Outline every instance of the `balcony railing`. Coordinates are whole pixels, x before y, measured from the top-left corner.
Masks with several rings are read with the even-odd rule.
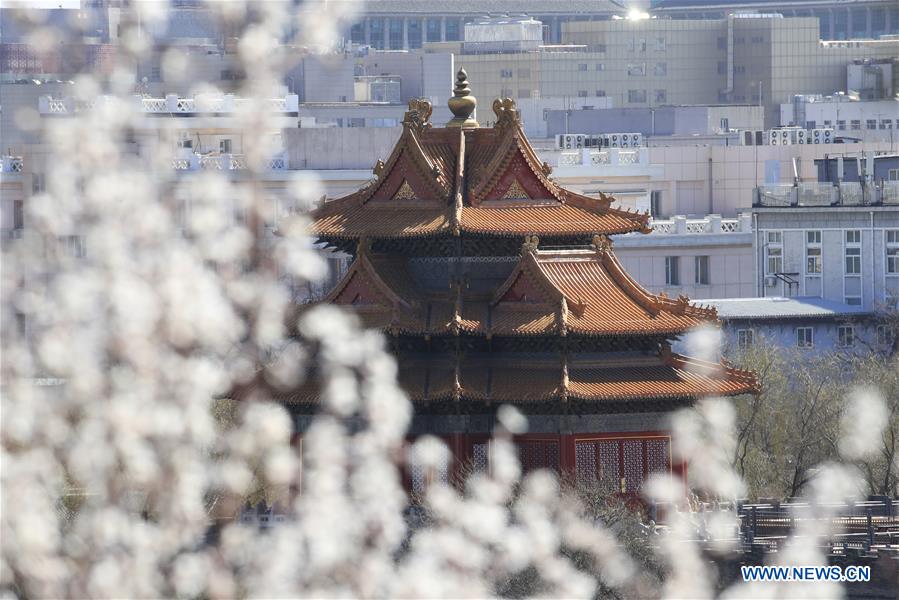
[[[135,103],[140,112],[151,114],[188,114],[221,116],[250,110],[274,113],[297,113],[299,103],[297,94],[289,94],[285,97],[259,100],[243,98],[238,98],[231,94],[219,95],[199,95],[193,98],[183,98],[173,94],[160,98],[133,96]],[[57,115],[72,114],[93,108],[96,104],[106,102],[107,98],[102,96],[91,102],[78,102],[70,98],[54,98],[50,96],[39,97],[40,114]]]
[[[876,184],[864,184],[857,182],[844,182],[838,185],[832,185],[826,182],[820,183],[801,183],[797,185],[782,184],[761,186],[755,189],[754,205],[762,207],[808,207],[853,206],[899,205],[899,181],[884,181]]]
[[[7,173],[21,173],[23,170],[23,161],[22,157],[14,156],[0,156],[0,172]]]
[[[718,215],[713,214],[701,219],[692,219],[679,215],[666,220],[654,219],[651,222],[652,233],[666,235],[693,234],[715,234],[744,233],[751,232],[751,214],[741,214],[736,218],[726,219]]]
[[[191,154],[178,156],[172,160],[172,168],[177,171],[199,171],[203,170],[218,171],[235,171],[246,170],[250,168],[245,156],[241,154],[228,154],[206,155],[191,153]],[[268,170],[287,170],[287,163],[286,153],[281,153],[269,159],[262,167]]]

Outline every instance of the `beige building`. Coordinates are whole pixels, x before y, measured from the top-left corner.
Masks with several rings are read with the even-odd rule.
[[[899,59],[899,38],[821,42],[817,17],[782,18],[778,15],[732,15],[718,20],[667,19],[579,21],[562,24],[562,45],[541,47],[537,52],[497,54],[462,54],[455,61],[464,66],[483,97],[509,96],[518,98],[541,97],[610,98],[614,107],[647,107],[676,104],[742,103],[761,104],[766,107],[768,126],[777,124],[780,103],[791,101],[793,94],[831,94],[847,87],[847,65],[858,59]],[[425,45],[425,51],[447,51],[446,44]]]

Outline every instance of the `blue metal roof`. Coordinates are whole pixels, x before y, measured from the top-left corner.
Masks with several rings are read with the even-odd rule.
[[[695,305],[716,307],[719,318],[723,320],[738,319],[780,319],[803,318],[832,318],[871,315],[871,311],[860,306],[853,306],[840,302],[814,297],[768,297],[764,298],[706,299],[693,301]]]

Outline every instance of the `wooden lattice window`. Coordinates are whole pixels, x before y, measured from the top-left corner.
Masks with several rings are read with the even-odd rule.
[[[518,450],[519,458],[523,471],[528,472],[539,469],[548,469],[556,472],[560,472],[560,449],[558,440],[521,440],[516,442],[516,446]]]
[[[650,438],[618,438],[583,440],[575,440],[575,470],[578,481],[584,484],[600,484],[616,491],[630,494],[637,493],[649,474],[660,472],[670,472],[670,439],[666,437],[654,437]]]

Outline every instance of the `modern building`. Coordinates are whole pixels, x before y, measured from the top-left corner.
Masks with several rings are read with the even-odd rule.
[[[891,99],[860,101],[855,96],[839,93],[831,96],[811,95],[797,95],[792,102],[780,105],[780,126],[796,126],[811,130],[818,128],[833,129],[835,136],[850,138],[868,142],[887,142],[899,149],[899,98]]]
[[[876,314],[860,306],[851,306],[844,303],[815,297],[769,297],[765,298],[743,298],[703,300],[701,305],[714,307],[722,324],[723,350],[726,355],[738,356],[739,352],[761,342],[772,344],[780,348],[812,353],[826,353],[836,351],[851,353],[882,352],[891,349],[894,334],[889,325],[879,320]]]
[[[531,0],[511,0],[498,4],[461,0],[449,2],[434,0],[369,0],[365,5],[364,11],[348,28],[346,36],[353,43],[370,45],[382,49],[416,49],[429,42],[461,41],[466,23],[474,22],[488,15],[529,15],[542,22],[544,43],[561,43],[563,36],[563,26],[571,22],[600,21],[626,17],[634,6],[624,2],[611,1]],[[899,10],[891,0],[861,0],[848,4],[841,0],[788,0],[777,2],[760,1],[702,0],[658,1],[653,0],[636,7],[646,9],[649,16],[662,20],[721,20],[734,13],[760,12],[781,14],[786,17],[813,17],[817,19],[819,37],[824,40],[842,40],[858,38],[875,39],[883,35],[899,34]]]
[[[528,417],[528,433],[515,436],[523,468],[572,473],[583,480],[604,482],[623,494],[637,494],[648,475],[678,468],[671,456],[668,416],[672,410],[708,395],[734,396],[759,390],[754,373],[673,353],[669,343],[695,326],[714,320],[712,311],[691,306],[685,296],[676,300],[648,293],[627,274],[614,254],[609,235],[647,230],[648,216],[614,208],[604,195],[593,198],[562,188],[548,177],[552,168],[541,163],[526,138],[513,100],[495,102],[495,126],[482,129],[473,117],[476,103],[462,70],[449,106],[454,116],[444,128],[428,122],[433,108],[425,101],[412,101],[403,122],[403,133],[387,160],[378,164],[375,182],[347,196],[326,203],[312,213],[312,232],[321,241],[343,249],[355,257],[349,271],[323,301],[356,314],[366,326],[384,331],[398,360],[400,383],[415,405],[410,435],[438,435],[445,439],[455,458],[449,469],[432,473],[414,469],[406,473],[411,490],[420,493],[432,478],[448,479],[463,468],[486,469],[489,464],[488,440],[499,404],[513,403]],[[291,389],[278,389],[262,373],[233,391],[234,398],[249,399],[260,392],[281,402],[293,414],[300,437],[318,409],[322,389],[315,379]]]
[[[836,153],[827,155],[823,158],[815,161],[818,172],[818,182],[828,182],[837,187],[839,197],[839,187],[841,183],[852,184],[865,184],[868,189],[869,194],[886,196],[880,201],[893,202],[892,194],[899,192],[899,188],[895,182],[899,182],[899,154],[892,154],[886,153],[880,154],[864,153]],[[834,200],[838,203],[842,200],[838,197]]]
[[[824,182],[783,188],[761,187],[752,211],[754,222],[753,249],[757,280],[756,295],[768,297],[810,296],[871,310],[879,307],[896,306],[899,301],[899,182],[886,182],[876,187],[867,187],[857,183],[844,183],[838,186]]]
[[[671,297],[686,295],[695,299],[752,297],[756,294],[753,267],[753,235],[750,214],[744,214],[734,219],[726,219],[717,214],[693,220],[679,215],[667,220],[653,219],[651,223],[652,233],[648,235],[626,235],[616,238],[616,253],[627,270],[642,286],[653,293],[664,293]]]
[[[820,36],[822,40],[875,39],[884,35],[899,33],[899,14],[894,3],[889,0],[862,0],[850,3],[839,0],[650,0],[652,15],[676,19],[720,18],[735,12],[755,12],[776,13],[788,17],[816,17],[820,23]]]
[[[654,108],[626,108],[563,110],[551,110],[547,112],[547,131],[549,136],[570,133],[598,134],[612,132],[636,132],[648,136],[713,136],[737,130],[758,130],[764,128],[764,108],[758,105],[706,104],[707,105],[683,106],[667,105]]]
[[[718,20],[649,19],[574,22],[563,25],[563,43],[585,47],[585,72],[602,69],[603,94],[613,97],[616,107],[658,106],[668,104],[701,104],[713,99],[720,103],[757,104],[765,106],[768,127],[776,123],[780,103],[790,102],[795,94],[829,94],[847,87],[847,65],[862,59],[881,60],[899,56],[899,39],[855,40],[844,42],[821,42],[818,19],[813,17],[782,17],[778,14],[737,14]],[[556,94],[595,93],[590,87],[579,87],[576,79],[553,81]]]

